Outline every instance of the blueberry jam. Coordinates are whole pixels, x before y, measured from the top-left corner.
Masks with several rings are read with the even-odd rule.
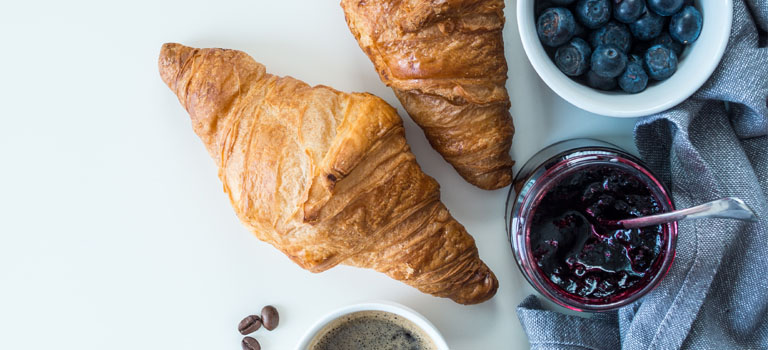
[[[600,224],[605,222],[655,214],[662,211],[663,207],[644,182],[617,165],[613,166],[600,165],[583,167],[574,172],[566,174],[546,192],[536,206],[532,216],[529,237],[530,251],[540,274],[554,288],[567,296],[588,304],[610,303],[625,298],[646,286],[661,267],[667,239],[666,226],[661,225],[636,229],[619,229]]]

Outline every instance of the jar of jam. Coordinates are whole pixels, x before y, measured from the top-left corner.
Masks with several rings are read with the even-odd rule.
[[[674,210],[673,204],[664,185],[640,160],[611,144],[591,139],[574,139],[553,144],[533,156],[520,170],[509,193],[506,211],[507,232],[519,267],[522,273],[537,291],[557,304],[576,311],[608,311],[630,304],[653,289],[668,271],[674,259],[678,224],[672,223],[635,229],[624,229],[611,224],[618,220],[655,214]]]

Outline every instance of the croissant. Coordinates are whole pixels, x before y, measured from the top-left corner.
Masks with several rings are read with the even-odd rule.
[[[509,154],[514,132],[513,122],[509,113],[510,103],[506,89],[507,69],[503,46],[502,30],[504,23],[504,0],[342,0],[341,4],[349,27],[361,47],[373,63],[382,81],[392,88],[408,113],[423,130],[430,143],[457,171],[468,182],[484,189],[497,189],[511,184],[513,162]]]
[[[374,269],[432,295],[449,298],[461,304],[479,303],[493,297],[498,286],[495,276],[479,257],[474,240],[450,214],[440,200],[439,184],[421,170],[405,139],[402,121],[395,110],[380,98],[364,93],[344,93],[325,86],[312,87],[291,77],[279,77],[265,73],[265,67],[243,52],[223,49],[198,49],[168,42],[162,46],[159,61],[160,74],[190,115],[193,127],[219,168],[219,176],[239,218],[258,238],[274,246],[303,268],[313,272],[320,272],[341,264]]]

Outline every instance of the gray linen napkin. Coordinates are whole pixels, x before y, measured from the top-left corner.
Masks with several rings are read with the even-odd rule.
[[[671,110],[638,120],[635,130],[635,140],[643,159],[670,187],[676,205],[682,208],[726,196],[743,198],[760,215],[760,223],[707,219],[680,223],[676,259],[668,275],[654,291],[636,303],[613,313],[597,314],[588,319],[544,310],[536,297],[530,296],[519,305],[517,313],[533,349],[629,349],[768,349],[768,52],[766,34],[768,30],[768,0],[735,0],[733,30],[724,58],[712,77],[694,96]]]

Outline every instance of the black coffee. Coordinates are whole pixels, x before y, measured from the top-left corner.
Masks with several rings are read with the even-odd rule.
[[[310,350],[435,350],[436,346],[417,326],[397,315],[390,313],[378,311],[362,311],[345,316],[332,322],[319,332],[308,348]]]

